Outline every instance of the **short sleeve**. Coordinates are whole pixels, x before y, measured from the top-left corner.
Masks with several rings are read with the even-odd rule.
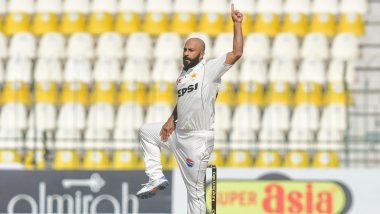
[[[227,55],[228,54],[225,54],[217,58],[211,60],[206,63],[205,68],[205,75],[208,80],[215,82],[220,82],[221,77],[234,65],[227,64],[225,63]]]

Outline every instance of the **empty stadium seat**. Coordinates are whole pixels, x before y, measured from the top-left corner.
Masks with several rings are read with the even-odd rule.
[[[26,58],[31,59],[35,57],[36,55],[36,40],[32,33],[25,32],[23,33],[18,33],[13,36],[10,42],[9,51],[9,57],[18,58]]]
[[[290,125],[290,110],[288,106],[281,104],[271,104],[265,108],[262,120],[262,128],[265,129],[277,129],[282,131],[286,131],[289,129]]]
[[[80,142],[81,142],[80,132],[76,129],[72,129],[73,127],[67,129],[57,129],[55,137],[55,152],[52,165],[53,169],[61,170],[65,170],[80,169],[80,159],[79,150],[82,146]]]
[[[252,32],[253,21],[253,17],[255,10],[255,1],[247,0],[241,0],[237,1],[231,0],[228,6],[234,3],[234,6],[235,10],[238,10],[243,13],[244,17],[242,24],[242,31],[244,36],[245,36]],[[229,32],[233,32],[233,22],[232,18],[228,15],[227,22],[227,23],[225,27],[225,31]],[[230,14],[229,6],[227,11],[226,9],[226,14]]]
[[[207,34],[210,36],[214,37],[216,36],[224,30],[224,15],[226,11],[227,5],[227,1],[225,0],[205,0],[201,2],[201,8],[200,6],[201,12],[200,19],[198,27],[199,31]]]
[[[138,137],[135,130],[131,129],[115,128],[113,137],[114,141],[112,147],[114,150],[112,164],[112,168],[118,170],[133,170],[140,169],[140,160],[136,151],[138,147]]]
[[[313,157],[313,167],[316,168],[334,168],[339,167],[340,163],[340,159],[337,153],[333,151],[320,151],[322,152],[317,152]]]
[[[141,14],[143,14],[144,10],[144,0],[120,0],[117,9],[118,9],[118,13],[116,18],[115,29],[118,33],[120,33],[124,35],[128,35],[132,33],[137,32],[141,30]]]
[[[148,107],[145,120],[145,123],[166,122],[169,117],[172,113],[173,110],[171,106],[167,104],[163,103],[155,103],[157,104],[153,104]]]
[[[83,157],[83,161],[82,166],[85,169],[105,169],[109,168],[110,164],[110,159],[109,155],[107,151],[111,146],[109,142],[109,136],[108,132],[104,129],[94,129],[90,128],[86,130],[84,138],[85,141],[83,147],[85,150]]]
[[[126,45],[125,54],[127,58],[137,58],[150,59],[152,56],[153,49],[152,44],[152,40],[149,34],[142,32],[138,32],[130,35],[127,40]]]
[[[340,2],[339,11],[340,15],[338,27],[338,32],[346,32],[353,33],[358,36],[362,36],[364,33],[365,24],[364,21],[364,17],[368,11],[367,1],[349,0],[343,0]]]
[[[218,34],[215,40],[215,41],[212,52],[212,57],[216,58],[233,50],[231,44],[233,44],[233,34],[231,33],[221,33],[219,34]]]
[[[175,0],[173,4],[173,16],[170,28],[170,30],[179,34],[182,36],[185,36],[191,33],[196,31],[197,21],[198,9],[199,11],[200,5],[199,0]]]
[[[232,83],[228,81],[222,81],[222,82],[218,84],[218,91],[217,96],[216,103],[220,104],[224,104],[232,106],[235,104],[235,99],[234,101],[235,96],[234,87],[233,83]],[[227,72],[227,74],[235,71],[230,71],[233,69],[229,69],[231,70]],[[223,77],[225,77],[224,75]]]
[[[36,63],[35,67],[34,78],[34,86],[35,102],[40,103],[58,104],[59,99],[58,98],[58,94],[59,86],[62,81],[62,70],[60,61],[57,59],[50,59],[40,58]]]
[[[302,37],[303,36],[308,32],[308,17],[310,13],[311,9],[311,1],[309,0],[286,0],[284,6],[284,11],[285,15],[284,18],[284,22],[282,26],[282,31],[285,32],[290,32]]]
[[[86,125],[87,128],[92,129],[108,130],[109,131],[113,129],[114,125],[115,118],[114,115],[114,110],[112,105],[108,104],[96,104],[89,107],[89,108]]]
[[[91,12],[89,16],[89,22],[86,30],[94,35],[99,35],[103,33],[108,32],[113,30],[113,16],[116,12],[117,6],[117,1],[115,0],[93,0],[91,3]]]
[[[59,129],[72,130],[70,129],[79,130],[83,130],[85,127],[86,115],[85,108],[83,105],[76,103],[69,103],[61,106],[58,117],[57,124],[57,125]]]
[[[144,32],[148,33],[153,36],[157,36],[162,33],[168,31],[169,27],[169,15],[170,15],[172,11],[172,7],[171,2],[170,0],[147,0],[146,5],[146,12],[144,17],[143,30]]]
[[[121,129],[129,129],[137,131],[140,128],[144,121],[144,114],[142,106],[141,106],[137,104],[130,103],[126,103],[128,104],[123,104],[118,107],[116,119],[115,123],[115,127]]]
[[[188,36],[186,40],[190,38],[198,38],[204,41],[205,45],[205,53],[204,57],[205,59],[209,59],[211,57],[212,49],[212,41],[209,35],[205,33],[199,32],[195,32],[197,33],[192,33]]]
[[[0,138],[2,139],[0,143],[0,164],[5,165],[21,165],[22,161],[22,145],[23,141],[22,132],[20,129],[8,127],[8,128],[1,126],[0,133]]]
[[[26,153],[24,157],[24,163],[26,168],[29,169],[46,169],[47,163],[48,163],[50,154],[49,153],[52,148],[53,142],[52,134],[41,130],[37,130],[33,128],[29,128],[27,131],[25,141],[25,145]]]
[[[77,32],[79,33],[73,33],[68,40],[67,51],[67,58],[86,59],[90,59],[94,57],[94,42],[93,38],[90,34],[81,32],[82,33]]]
[[[8,54],[8,49],[7,40],[8,40],[6,36],[2,33],[0,31],[0,59],[4,59],[7,58]]]
[[[340,33],[335,37],[332,43],[331,52],[332,58],[337,59],[349,61],[356,61],[358,58],[360,53],[359,44],[357,37],[353,34],[349,33]]]
[[[258,0],[257,2],[257,6],[256,11],[257,15],[255,20],[254,27],[253,31],[262,33],[267,34],[267,35],[272,37],[276,35],[279,31],[280,29],[280,16],[283,11],[282,1],[280,0]]]
[[[336,31],[336,16],[338,12],[338,0],[314,0],[312,4],[312,12],[313,14],[311,19],[310,32],[317,32],[325,34],[327,36],[331,37],[335,35]]]
[[[297,60],[299,56],[299,47],[298,40],[295,34],[291,33],[279,33],[275,38],[273,42],[272,51],[272,57],[276,59],[289,60]]]
[[[301,128],[303,129],[294,129],[290,132],[288,137],[289,139],[289,143],[288,145],[289,149],[287,153],[284,158],[284,165],[285,167],[296,168],[308,167],[309,165],[309,155],[307,151],[310,147],[311,149],[314,142],[314,137],[312,131],[307,129]]]
[[[338,130],[331,129],[327,129],[322,127],[322,129],[318,132],[317,137],[318,143],[317,147],[318,151],[317,152],[313,157],[313,167],[318,168],[331,168],[338,167],[340,164],[340,159],[339,155],[337,151],[342,149],[343,147],[343,133]]]
[[[28,32],[30,29],[30,25],[31,15],[34,11],[34,1],[14,0],[12,0],[8,2],[8,13],[6,14],[6,18],[4,27],[4,31],[8,36],[12,36],[17,33],[24,32]]]
[[[39,46],[38,50],[37,55],[40,58],[48,58],[63,59],[65,56],[65,39],[63,35],[63,34],[58,33],[55,32],[51,33],[47,33],[42,36],[39,42]]]
[[[320,120],[318,107],[316,105],[303,104],[296,106],[294,109],[292,118],[291,123],[291,128],[295,130],[305,129],[307,130],[316,131],[319,127],[319,120]]]
[[[231,109],[228,105],[224,104],[216,104],[215,107],[215,121],[214,126],[215,130],[229,131],[229,130],[231,127]]]
[[[311,33],[306,35],[303,41],[303,42],[301,50],[301,57],[305,59],[308,58],[315,58],[324,60],[328,59],[329,55],[329,43],[327,38],[324,34],[320,33]]]
[[[288,168],[301,168],[308,167],[309,165],[309,156],[307,152],[302,150],[300,151],[290,151],[285,155],[284,160],[284,166]]]
[[[284,142],[285,141],[285,137],[284,133],[280,130],[276,129],[263,129],[260,131],[259,138],[259,144],[261,150],[257,155],[255,159],[255,166],[258,167],[280,167],[282,162],[281,157],[279,150]]]
[[[103,58],[122,59],[124,56],[123,44],[124,44],[123,38],[121,34],[114,32],[108,32],[100,35],[97,43],[96,50],[96,56],[99,58]]]
[[[356,67],[354,62],[346,62],[343,60],[338,59],[334,59],[332,60],[331,60],[328,67],[327,80],[329,82],[343,82],[345,81],[348,85],[350,87],[357,82],[361,82],[357,78],[356,70],[355,66]]]
[[[228,155],[227,158],[226,166],[233,167],[251,167],[253,162],[251,156],[250,151],[253,147],[255,142],[256,142],[256,136],[255,136],[253,131],[251,130],[247,130],[240,128],[238,129],[234,129],[231,133],[230,139],[231,141],[230,146],[230,150]]]
[[[26,129],[28,124],[27,123],[27,110],[26,106],[20,103],[8,103],[4,105],[3,105],[1,110],[0,119],[0,127],[3,129],[16,129],[21,131]]]
[[[62,10],[62,2],[59,0],[37,0],[36,3],[36,11],[33,21],[32,27],[32,31],[34,34],[39,36],[45,34],[45,33],[56,32],[58,31],[58,15],[61,14]]]
[[[28,120],[28,124],[29,128],[34,128],[34,129],[43,131],[46,130],[53,130],[56,128],[57,114],[57,110],[55,106],[51,104],[39,103],[38,102],[30,112]]]
[[[321,129],[329,129],[342,131],[346,130],[347,117],[346,106],[344,105],[334,104],[333,104],[326,106],[323,110],[321,120]]]
[[[178,35],[180,34],[167,32],[168,33],[163,33],[158,36],[155,47],[153,51],[153,55],[155,59],[160,59],[177,60],[182,59],[182,54],[183,50],[182,45],[182,38]]]
[[[243,104],[239,105],[235,108],[232,120],[232,125],[233,129],[237,130],[239,128],[246,130],[257,131],[260,129],[261,123],[261,116],[259,107],[255,105],[249,104]]]
[[[90,6],[90,1],[88,0],[67,0],[63,2],[63,14],[61,19],[60,32],[61,32],[66,35],[70,35],[73,33],[80,32],[84,32],[85,30],[86,21],[86,17],[89,12]]]
[[[244,43],[244,50],[243,59],[262,60],[268,60],[270,57],[270,41],[269,37],[265,34],[261,33],[251,33],[246,36]]]

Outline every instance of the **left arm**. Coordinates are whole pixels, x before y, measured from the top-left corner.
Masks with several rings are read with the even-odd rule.
[[[234,4],[232,4],[231,7],[231,17],[234,23],[233,28],[234,35],[233,42],[233,48],[232,52],[227,53],[225,63],[231,65],[235,63],[235,62],[239,60],[243,53],[243,41],[242,28],[243,14],[237,10],[234,9]]]

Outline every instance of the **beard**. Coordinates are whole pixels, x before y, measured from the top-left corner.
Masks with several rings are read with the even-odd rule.
[[[184,69],[186,70],[193,67],[199,63],[201,59],[200,58],[200,54],[198,54],[194,59],[186,58],[184,56],[183,61]]]

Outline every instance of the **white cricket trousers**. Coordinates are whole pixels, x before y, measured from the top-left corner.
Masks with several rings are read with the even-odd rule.
[[[140,135],[141,143],[144,153],[144,158],[146,171],[145,171],[148,177],[153,180],[157,179],[163,176],[162,167],[160,156],[160,151],[162,147],[174,153],[177,161],[185,184],[187,189],[187,199],[188,203],[187,210],[187,214],[206,214],[206,209],[204,193],[204,179],[209,159],[214,146],[214,131],[196,131],[182,132],[178,130],[173,131],[167,142],[163,142],[159,134],[164,123],[152,123],[143,125],[140,130]]]

